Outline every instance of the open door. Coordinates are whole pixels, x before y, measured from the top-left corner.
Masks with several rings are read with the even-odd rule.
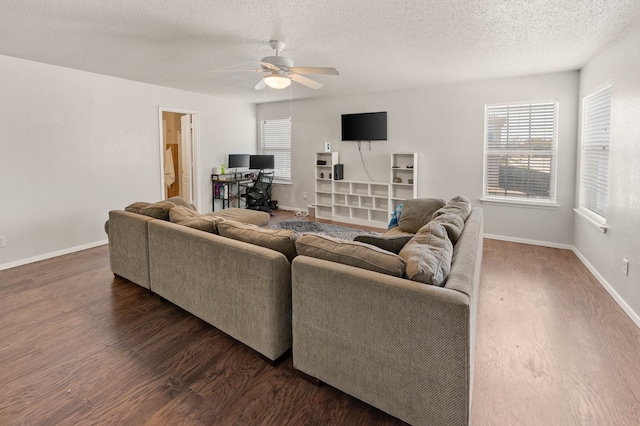
[[[197,172],[196,167],[198,114],[194,111],[171,109],[160,107],[161,163],[161,180],[163,188],[163,199],[178,195],[191,204],[197,205],[196,194],[198,193],[197,186]]]

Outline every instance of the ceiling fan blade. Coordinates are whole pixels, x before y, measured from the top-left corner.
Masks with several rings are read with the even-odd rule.
[[[261,90],[265,88],[266,84],[264,79],[261,79],[254,87],[255,90]]]
[[[264,67],[265,67],[274,71],[280,71],[280,68],[272,64],[267,62],[257,61],[259,63]]]
[[[219,69],[217,70],[209,70],[208,72],[212,73],[223,72],[258,72],[262,73],[265,71],[261,69]]]
[[[292,79],[292,80],[298,83],[308,87],[312,89],[318,89],[324,86],[320,83],[298,74],[293,73],[288,76]]]
[[[340,75],[337,69],[330,67],[295,67],[290,70],[299,74],[313,74],[334,75]]]

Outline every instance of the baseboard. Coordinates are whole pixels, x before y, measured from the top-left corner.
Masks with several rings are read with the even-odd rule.
[[[104,245],[109,243],[107,239],[95,242],[79,246],[73,247],[58,251],[44,254],[0,265],[0,271],[44,260],[80,251]]]
[[[607,281],[595,268],[577,248],[573,247],[573,251],[576,255],[598,281],[635,324],[640,329],[640,317],[624,300]]]
[[[554,248],[570,250],[574,250],[573,246],[568,244],[564,244],[535,240],[524,239],[520,238],[508,237],[498,235],[488,234],[483,234],[483,238],[517,243],[533,245]]]

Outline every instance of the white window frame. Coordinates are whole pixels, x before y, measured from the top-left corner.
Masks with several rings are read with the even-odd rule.
[[[274,171],[274,183],[291,183],[291,160],[292,156],[291,129],[291,117],[276,119],[267,119],[261,120],[259,153],[265,155],[274,155],[275,168]]]
[[[609,162],[609,151],[611,139],[611,108],[612,86],[610,80],[591,91],[583,97],[582,104],[581,146],[580,165],[579,196],[579,206],[575,211],[589,221],[603,232],[606,232],[606,212],[608,205],[608,184]]]
[[[557,208],[556,199],[557,178],[558,132],[559,103],[557,99],[548,100],[485,104],[485,111],[483,169],[483,196],[480,201],[487,204],[506,204],[544,208]],[[514,191],[499,195],[489,189],[490,182],[499,179],[495,170],[495,161],[490,157],[511,155],[517,157],[529,157],[538,160],[541,155],[549,157],[549,182],[548,195],[521,194]],[[511,119],[511,113],[523,112],[529,109],[528,127],[515,124],[512,136],[508,128],[506,136],[501,133],[498,140],[495,135],[496,130],[495,121],[490,114],[494,114],[498,111],[506,112],[509,116],[501,126],[499,132]],[[523,135],[523,131],[528,132],[526,141],[540,139],[540,131],[545,131],[543,140],[550,138],[551,142],[548,148],[544,148],[539,144],[533,144],[527,149],[513,147]],[[544,119],[552,119],[551,128],[543,123],[537,125],[531,118],[532,111],[539,108],[548,108],[552,107],[551,116],[545,111]],[[535,165],[529,164],[524,170],[535,170]],[[498,141],[505,146],[498,147]],[[535,182],[533,179],[526,182]]]

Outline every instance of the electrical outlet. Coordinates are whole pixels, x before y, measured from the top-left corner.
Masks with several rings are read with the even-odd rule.
[[[0,247],[5,247],[6,245],[6,241],[5,236],[0,236]]]
[[[628,260],[623,258],[623,274],[624,272],[625,276],[628,276],[629,272],[629,262]]]
[[[307,192],[303,192],[303,197],[306,201],[307,197]]]

